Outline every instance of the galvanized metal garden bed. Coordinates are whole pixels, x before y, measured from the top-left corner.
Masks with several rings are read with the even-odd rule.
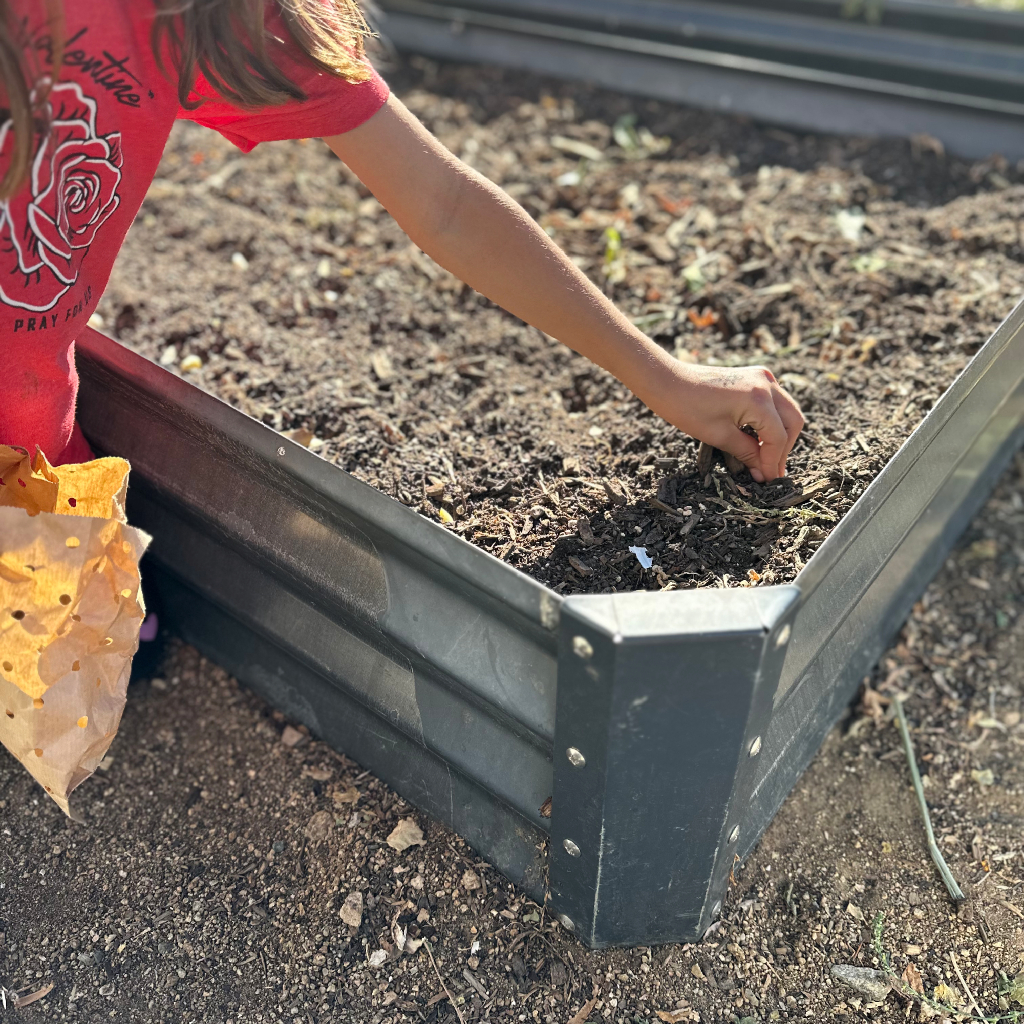
[[[448,825],[537,899],[549,888],[551,906],[582,940],[595,947],[695,939],[714,921],[734,859],[748,853],[1024,437],[1024,304],[1011,314],[806,565],[793,586],[562,597],[222,402],[92,330],[79,340],[80,421],[97,449],[126,456],[133,465],[129,516],[153,536],[154,575],[174,629],[281,709],[370,769],[417,806]],[[551,819],[540,813],[551,796]]]
[[[807,130],[904,137],[925,134],[962,156],[982,158],[997,152],[1012,160],[1023,156],[1024,17],[1019,12],[918,0],[603,0],[381,0],[380,31],[395,49],[451,60],[475,61],[590,82],[624,92],[756,117],[771,123]]]

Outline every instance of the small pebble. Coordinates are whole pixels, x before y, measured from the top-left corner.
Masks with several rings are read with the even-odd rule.
[[[883,1002],[890,991],[889,977],[882,972],[868,968],[859,967],[851,965],[839,964],[831,967],[831,974],[838,981],[872,1002]]]
[[[362,922],[363,908],[363,896],[361,892],[356,891],[349,894],[345,900],[339,912],[339,916],[343,923],[353,928],[359,928]]]
[[[247,270],[249,266],[249,260],[240,252],[235,251],[231,257],[231,262],[234,267],[240,270]]]
[[[202,359],[197,354],[189,354],[181,360],[179,367],[182,372],[188,372],[200,369],[203,365]]]

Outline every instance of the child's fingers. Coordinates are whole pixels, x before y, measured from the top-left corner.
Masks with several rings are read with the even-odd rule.
[[[730,436],[728,443],[719,446],[744,463],[754,480],[760,483],[764,483],[765,477],[761,469],[761,450],[757,439],[739,429],[735,429]]]
[[[787,439],[784,453],[778,469],[778,476],[785,475],[786,461],[805,423],[803,415],[795,400],[782,389],[776,385],[773,389],[773,395],[776,410],[786,432]]]
[[[759,482],[775,479],[783,474],[789,440],[787,431],[773,401],[762,405],[758,410],[756,419],[747,420],[757,433],[760,444],[759,468],[762,478]]]

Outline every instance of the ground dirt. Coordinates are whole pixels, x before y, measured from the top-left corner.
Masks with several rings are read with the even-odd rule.
[[[513,73],[420,61],[391,75],[401,97],[450,148],[510,192],[641,327],[680,358],[715,365],[766,364],[801,402],[809,422],[791,458],[791,480],[763,487],[719,463],[697,469],[697,444],[652,415],[611,376],[481,298],[421,253],[319,140],[261,146],[244,158],[218,136],[192,124],[179,125],[100,306],[105,330],[259,419],[307,441],[318,453],[563,593],[789,582],[1015,302],[1024,280],[1019,222],[1024,205],[1018,171],[997,158],[974,165],[946,157],[934,140],[880,142],[793,135],[751,123]],[[653,564],[646,570],[629,547],[644,547]]]
[[[3,1017],[20,1023],[46,1020],[242,1024],[351,1022],[357,1024],[507,1022],[655,1024],[659,1021],[904,1020],[954,1018],[953,1012],[892,991],[879,1006],[835,982],[829,972],[836,963],[888,969],[897,987],[966,1004],[968,991],[989,1018],[1024,1010],[1024,975],[1014,991],[1011,980],[1024,968],[1023,617],[1019,616],[1024,558],[1024,460],[1020,458],[925,595],[846,721],[835,729],[746,864],[736,867],[720,923],[698,944],[591,952],[475,855],[458,837],[418,813],[366,771],[307,736],[189,647],[173,648],[159,678],[133,687],[120,732],[101,771],[75,794],[81,824],[68,820],[10,756],[0,753],[0,985],[29,994],[52,984],[45,998]],[[968,898],[959,908],[950,899],[930,859],[891,709],[895,695],[904,695],[939,843]],[[398,853],[386,841],[400,821],[413,819],[425,841]]]
[[[354,763],[307,736],[189,647],[173,646],[159,678],[133,687],[119,735],[102,770],[75,794],[80,823],[68,820],[6,753],[0,754],[0,971],[5,1021],[429,1024],[536,1022],[551,1024],[953,1018],[918,995],[976,1005],[989,1017],[1024,1009],[1011,980],[1024,968],[1024,800],[1022,794],[1024,463],[1018,461],[924,597],[848,717],[832,734],[729,889],[721,921],[696,945],[591,952],[448,833]],[[819,535],[732,534],[736,547],[715,546],[717,489],[688,474],[695,446],[643,413],[610,379],[462,289],[415,251],[315,142],[261,148],[242,163],[212,136],[178,131],[102,306],[109,331],[282,430],[309,429],[324,455],[436,518],[444,507],[466,535],[565,591],[701,583],[730,574],[788,580]],[[797,377],[811,426],[795,460],[795,483],[833,482],[817,511],[841,513],[1008,308],[1020,282],[1016,172],[998,161],[964,165],[928,147],[792,136],[741,122],[520,76],[422,63],[392,76],[406,100],[450,144],[516,193],[629,311],[684,357],[763,362]],[[932,865],[892,716],[894,695],[904,695],[939,842],[969,899],[954,906]],[[830,977],[836,963],[891,970],[896,989],[877,1005]],[[627,113],[672,147],[653,157],[616,147],[611,128]],[[642,538],[668,578],[643,577],[618,558],[624,534]],[[867,214],[859,243],[843,240],[835,215],[859,205]],[[425,842],[396,853],[386,838],[411,817]],[[551,143],[556,134],[600,150],[589,168]],[[743,485],[758,508],[772,497],[714,470],[729,503]],[[701,521],[690,532],[648,502],[657,496]],[[51,986],[49,993],[21,1010],[9,1002]],[[615,223],[623,246],[604,260]],[[557,184],[575,170],[584,185]]]

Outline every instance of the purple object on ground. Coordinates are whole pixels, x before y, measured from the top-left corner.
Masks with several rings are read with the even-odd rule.
[[[141,626],[139,637],[141,642],[151,642],[155,640],[158,634],[159,627],[158,618],[156,613],[149,613]]]

